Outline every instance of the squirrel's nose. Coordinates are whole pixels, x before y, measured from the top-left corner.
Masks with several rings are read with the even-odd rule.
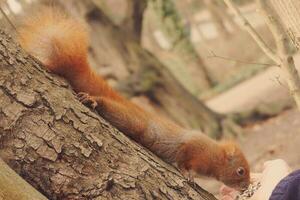
[[[241,182],[240,185],[240,190],[243,191],[247,189],[249,185],[249,183],[247,182]]]

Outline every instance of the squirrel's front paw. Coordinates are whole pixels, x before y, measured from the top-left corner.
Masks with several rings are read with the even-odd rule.
[[[194,183],[194,175],[191,171],[187,170],[181,170],[182,175],[189,181],[187,182],[191,182]]]
[[[96,108],[98,104],[95,97],[93,96],[91,96],[87,93],[83,92],[79,92],[77,95],[77,97],[81,103],[82,103],[87,106],[92,107],[90,108],[94,109]]]

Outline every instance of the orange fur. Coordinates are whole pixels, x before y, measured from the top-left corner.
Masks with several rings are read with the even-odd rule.
[[[43,9],[39,14],[31,16],[30,18],[26,19],[19,31],[21,36],[20,42],[24,49],[41,61],[50,71],[62,76],[68,80],[76,92],[84,92],[90,95],[87,97],[83,95],[82,101],[88,104],[95,105],[96,110],[113,125],[126,134],[152,151],[165,160],[171,163],[175,162],[182,171],[193,171],[201,175],[212,176],[222,181],[227,185],[239,188],[249,185],[249,166],[243,154],[236,144],[232,143],[220,143],[213,140],[200,132],[185,129],[168,120],[147,112],[120,95],[109,86],[102,77],[96,74],[90,67],[88,63],[87,56],[88,39],[86,30],[83,25],[59,12],[52,9]],[[240,166],[246,170],[244,176],[238,176],[236,171]]]

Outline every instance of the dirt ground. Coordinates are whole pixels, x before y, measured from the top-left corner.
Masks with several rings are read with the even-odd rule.
[[[286,111],[277,117],[271,119],[261,124],[257,124],[252,127],[246,128],[246,136],[241,142],[244,151],[251,165],[253,171],[258,172],[261,170],[263,163],[267,160],[280,158],[284,160],[289,164],[292,169],[300,169],[300,158],[299,154],[300,138],[300,114],[299,110],[295,109],[290,110]]]

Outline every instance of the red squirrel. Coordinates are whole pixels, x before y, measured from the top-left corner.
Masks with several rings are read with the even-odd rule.
[[[149,149],[164,160],[170,163],[174,163],[186,175],[199,175],[213,177],[231,187],[238,189],[246,188],[249,184],[249,165],[238,145],[233,142],[219,142],[212,139],[207,136],[200,131],[190,130],[184,128],[164,118],[152,113],[147,112],[122,96],[116,91],[112,89],[102,77],[95,73],[89,65],[87,57],[88,53],[88,34],[84,25],[77,21],[68,17],[60,11],[49,8],[41,11],[37,14],[28,17],[19,29],[19,40],[22,46],[27,52],[41,61],[50,71],[67,79],[73,88],[78,94],[79,100],[83,103],[95,109],[100,115],[125,134],[142,145]]]

